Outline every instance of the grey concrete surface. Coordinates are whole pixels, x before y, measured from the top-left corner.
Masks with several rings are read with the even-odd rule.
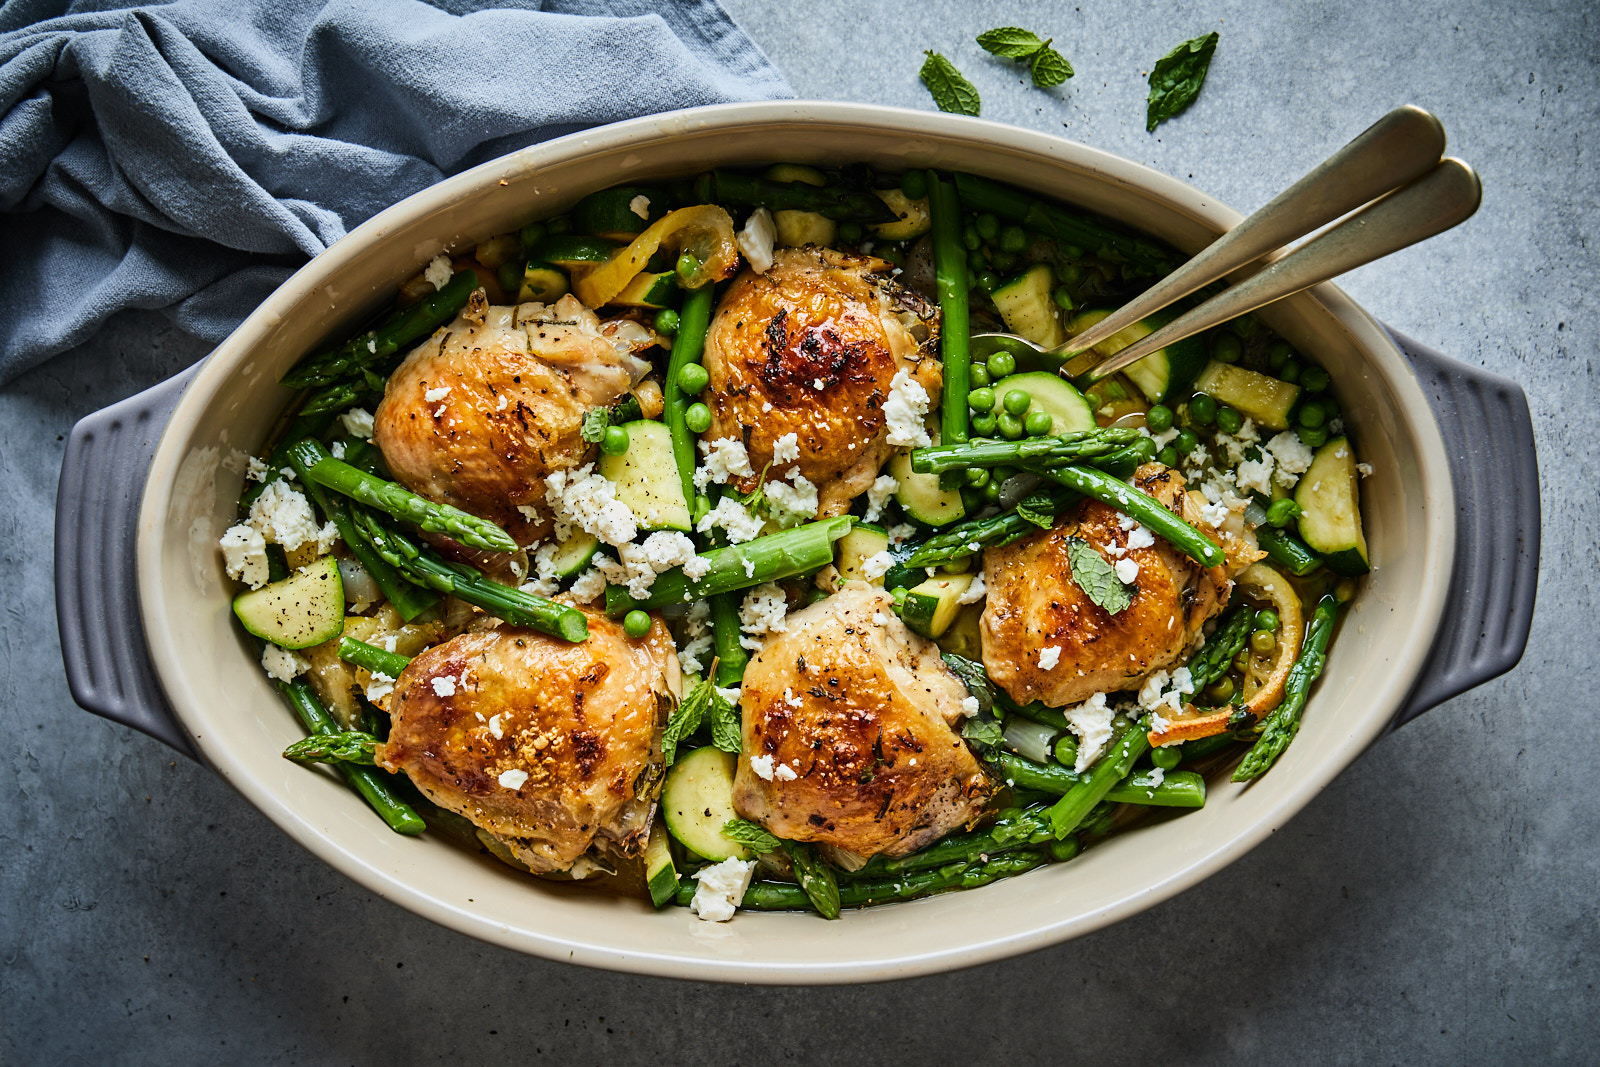
[[[77,711],[59,670],[50,577],[51,510],[63,437],[77,417],[159,379],[203,352],[152,313],[130,316],[0,394],[0,581],[10,594],[0,629],[0,727],[11,739],[0,778],[0,1060],[9,1063],[353,1063],[956,1062],[986,1063],[1593,1062],[1599,1057],[1600,871],[1595,597],[1597,501],[1592,485],[1600,304],[1594,286],[1600,178],[1592,143],[1600,124],[1597,12],[1591,3],[1308,3],[930,4],[730,0],[729,6],[805,96],[930,106],[915,76],[924,47],[945,51],[983,91],[986,116],[1063,134],[1156,166],[1249,210],[1389,107],[1409,100],[1435,110],[1486,183],[1484,210],[1461,230],[1356,273],[1345,284],[1376,315],[1458,357],[1516,377],[1528,391],[1540,444],[1545,522],[1541,597],[1529,651],[1518,671],[1438,709],[1378,745],[1274,838],[1210,881],[1134,919],[1070,944],[971,971],[884,986],[830,989],[742,989],[612,975],[517,956],[443,931],[370,895],[303,853],[215,777],[140,736]],[[1148,136],[1142,129],[1143,71],[1171,44],[1214,27],[1223,37],[1204,97],[1188,114]],[[991,24],[1021,24],[1055,37],[1079,73],[1064,89],[1040,93],[969,42]]]

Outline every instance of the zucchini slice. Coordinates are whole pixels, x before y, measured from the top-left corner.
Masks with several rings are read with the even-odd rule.
[[[809,244],[824,247],[831,247],[837,235],[837,223],[816,212],[791,210],[780,210],[773,213],[777,245],[787,247],[801,247]]]
[[[917,473],[912,470],[908,451],[896,452],[889,462],[886,471],[899,482],[895,496],[908,516],[918,521],[934,526],[943,525],[963,517],[965,510],[958,490],[940,488],[938,475]]]
[[[668,834],[661,821],[657,820],[652,826],[643,855],[646,885],[654,906],[659,909],[672,901],[678,887],[678,878],[668,842]]]
[[[657,273],[643,271],[634,277],[609,303],[616,305],[649,308],[661,308],[667,306],[677,291],[676,277],[673,271]]]
[[[1095,429],[1097,425],[1092,407],[1079,390],[1057,374],[1044,371],[1037,371],[1009,376],[995,386],[997,396],[1014,389],[1023,389],[1031,395],[1033,401],[1029,411],[1042,411],[1051,415],[1053,421],[1050,433],[1054,435]]]
[[[897,188],[874,190],[874,192],[897,217],[894,221],[874,224],[871,228],[875,235],[883,240],[908,241],[921,237],[931,230],[931,212],[926,198],[912,200]]]
[[[934,577],[907,592],[904,603],[900,610],[901,617],[914,632],[929,638],[938,638],[946,632],[955,619],[960,608],[959,599],[967,590],[974,577],[970,574]]]
[[[1195,382],[1195,389],[1212,397],[1220,403],[1230,405],[1262,427],[1274,430],[1283,430],[1289,427],[1289,416],[1300,393],[1300,386],[1245,368],[1212,360],[1205,365]]]
[[[1208,361],[1205,345],[1199,337],[1190,337],[1167,346],[1124,368],[1121,372],[1135,383],[1150,403],[1169,403],[1191,386]],[[1142,339],[1173,320],[1175,313],[1165,309],[1123,329],[1095,346],[1094,351],[1107,357]],[[1076,336],[1110,314],[1110,310],[1089,310],[1076,315],[1067,326],[1068,333]]]
[[[977,662],[982,661],[982,645],[980,623],[984,605],[980,602],[966,605],[959,605],[953,621],[937,639],[939,646],[943,652],[952,653]]]
[[[519,303],[533,302],[551,303],[568,293],[570,289],[569,279],[563,271],[547,263],[530,262],[524,270],[517,298]]]
[[[343,631],[345,616],[344,592],[336,558],[325,555],[281,580],[238,595],[233,602],[234,613],[248,632],[285,649],[305,649],[338,637]]]
[[[1338,575],[1360,576],[1370,570],[1368,550],[1361,523],[1356,457],[1346,437],[1338,437],[1328,441],[1317,451],[1310,466],[1298,483],[1295,500],[1303,510],[1298,520],[1300,537],[1311,547],[1323,555],[1325,564]]]
[[[575,531],[569,540],[556,546],[551,556],[558,580],[574,577],[586,569],[598,550],[599,541],[594,535],[581,531]]]
[[[601,454],[597,471],[616,485],[616,495],[633,513],[641,528],[648,531],[675,530],[687,533],[692,530],[690,515],[677,469],[668,428],[663,423],[645,420],[622,424],[629,436],[629,447],[620,455]]]
[[[711,861],[750,858],[748,849],[724,835],[722,829],[728,821],[738,818],[733,803],[733,789],[738,757],[707,745],[680,757],[668,772],[661,795],[661,809],[668,830],[683,846],[696,855]]]
[[[594,266],[608,261],[617,250],[617,245],[599,238],[571,235],[554,235],[547,238],[534,249],[529,260],[553,264],[568,270],[580,266]]]
[[[839,572],[841,581],[856,579],[866,580],[875,585],[883,585],[883,576],[869,580],[861,571],[863,561],[889,548],[889,540],[886,530],[882,526],[857,522],[836,544],[835,564]]]
[[[1052,348],[1065,342],[1068,334],[1052,297],[1054,278],[1050,267],[1040,262],[993,290],[990,295],[1009,331],[1046,348]]]
[[[573,222],[581,231],[612,241],[627,242],[666,214],[667,195],[663,190],[644,187],[620,186],[588,194],[573,209]]]

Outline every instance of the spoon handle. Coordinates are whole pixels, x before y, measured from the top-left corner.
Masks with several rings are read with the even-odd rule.
[[[1481,201],[1481,184],[1474,170],[1460,159],[1446,158],[1416,181],[1377,200],[1258,272],[1109,358],[1081,371],[1069,363],[1061,373],[1092,383],[1168,345],[1450,229],[1473,215]]]
[[[1442,124],[1427,111],[1409,105],[1394,109],[1267,204],[1197,254],[1161,282],[1055,351],[1068,358],[1093,347],[1126,327],[1362,205],[1427,173],[1442,158],[1446,140]]]

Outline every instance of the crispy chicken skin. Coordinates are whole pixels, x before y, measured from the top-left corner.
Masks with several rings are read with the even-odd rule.
[[[404,771],[433,802],[460,814],[501,839],[534,872],[564,871],[595,842],[621,855],[638,855],[647,836],[660,760],[660,732],[682,683],[671,637],[659,617],[643,640],[626,639],[620,625],[597,613],[588,613],[589,640],[573,644],[526,628],[506,627],[460,635],[415,657],[397,681],[389,707],[394,722],[388,740],[378,751],[378,763],[392,771]]]
[[[713,417],[708,440],[730,437],[744,442],[757,473],[772,461],[775,441],[792,432],[798,436],[800,473],[818,486],[821,516],[843,514],[852,499],[869,487],[890,452],[883,408],[896,372],[906,367],[936,403],[943,377],[936,351],[938,308],[892,280],[887,261],[812,246],[777,250],[772,267],[764,275],[745,270],[724,297],[708,332],[703,363],[710,376],[707,398]],[[773,468],[768,477],[783,477],[793,468]],[[748,478],[741,491],[753,490],[756,480]]]
[[[1136,688],[1149,673],[1176,664],[1204,624],[1227,604],[1234,555],[1242,561],[1261,555],[1242,546],[1228,548],[1230,562],[1207,570],[1157,536],[1151,547],[1126,549],[1131,531],[1123,529],[1121,513],[1098,501],[1087,500],[1058,518],[1056,525],[984,554],[987,602],[980,621],[983,661],[990,678],[1021,704],[1036,699],[1057,707],[1080,703],[1096,693]],[[1083,538],[1111,562],[1119,558],[1107,550],[1115,545],[1140,566],[1131,605],[1115,616],[1093,603],[1073,580],[1066,546],[1072,537]],[[1201,520],[1194,502],[1186,497],[1183,478],[1175,471],[1153,462],[1138,469],[1134,484],[1190,520],[1222,546],[1231,543]],[[1039,667],[1041,649],[1059,647],[1060,659],[1051,670]]]
[[[787,630],[771,637],[746,670],[742,687],[743,739],[734,788],[735,809],[784,839],[822,843],[862,855],[909,853],[979,817],[994,787],[952,725],[961,720],[966,687],[942,662],[936,645],[910,632],[894,613],[892,597],[857,580],[825,600],[787,617]],[[751,757],[794,772],[778,770],[770,781],[752,770]]]
[[[648,343],[648,332],[633,323],[601,323],[571,295],[552,305],[526,304],[515,307],[490,307],[480,289],[459,316],[412,352],[390,378],[374,418],[374,439],[398,481],[420,495],[461,508],[503,524],[522,544],[531,543],[548,526],[527,518],[518,506],[535,507],[544,499],[546,475],[585,463],[593,448],[581,439],[581,422],[588,407],[611,403],[630,389],[649,367],[630,353],[635,344]]]

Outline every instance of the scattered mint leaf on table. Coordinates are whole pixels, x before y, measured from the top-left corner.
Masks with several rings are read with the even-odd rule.
[[[1054,39],[1042,39],[1032,31],[1017,27],[1000,27],[983,32],[976,39],[978,44],[991,54],[1028,63],[1031,69],[1033,82],[1036,87],[1047,88],[1061,84],[1075,74],[1070,64],[1059,52],[1050,47]]]
[[[929,50],[925,52],[926,58],[919,75],[941,111],[972,116],[980,115],[981,102],[978,91],[954,66],[947,58],[936,52]]]
[[[741,819],[734,819],[726,822],[722,829],[723,835],[758,854],[765,854],[778,850],[781,844],[780,840],[756,823]]]
[[[1153,131],[1159,123],[1175,116],[1192,104],[1202,88],[1219,39],[1217,31],[1179,45],[1157,61],[1148,78],[1150,89],[1147,104],[1147,132]]]
[[[1031,63],[1033,84],[1039,88],[1050,88],[1061,84],[1074,75],[1073,68],[1061,54],[1050,48],[1044,48],[1034,56]]]
[[[1070,537],[1067,542],[1068,558],[1074,580],[1093,603],[1114,615],[1131,605],[1132,595],[1116,574],[1115,569],[1084,538]]]

